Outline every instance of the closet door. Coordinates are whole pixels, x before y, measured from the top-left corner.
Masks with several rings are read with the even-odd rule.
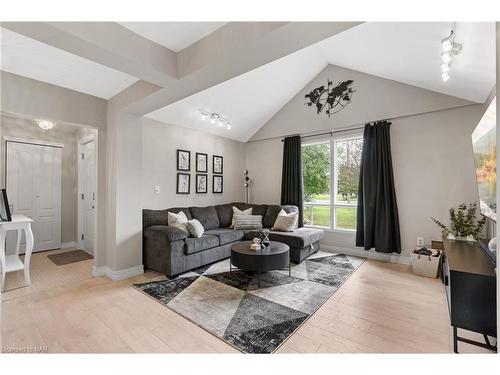
[[[34,234],[34,251],[54,249],[60,248],[61,242],[61,148],[8,141],[7,146],[6,180],[9,200],[14,207],[14,214],[23,214],[33,219],[32,229]],[[10,236],[7,240],[7,245],[10,249],[15,245],[14,236]]]

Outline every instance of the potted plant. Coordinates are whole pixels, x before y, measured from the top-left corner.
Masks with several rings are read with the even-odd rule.
[[[451,207],[449,211],[450,217],[450,228],[432,216],[431,219],[441,228],[442,234],[450,239],[458,239],[476,240],[484,227],[487,219],[484,217],[478,221],[476,216],[477,208],[477,204],[471,203],[468,208],[466,204],[460,204],[457,209]]]

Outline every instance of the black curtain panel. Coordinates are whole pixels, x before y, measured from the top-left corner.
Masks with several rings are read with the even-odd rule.
[[[301,141],[300,136],[293,136],[291,137],[286,137],[284,141],[282,176],[281,199],[281,205],[296,205],[299,209],[299,215],[298,226],[303,227],[303,198],[302,175]]]
[[[366,250],[373,248],[378,252],[388,253],[392,252],[401,253],[400,233],[397,204],[394,183],[390,142],[390,122],[382,121],[372,124],[365,124],[362,156],[361,161],[358,194],[356,245],[362,247]]]

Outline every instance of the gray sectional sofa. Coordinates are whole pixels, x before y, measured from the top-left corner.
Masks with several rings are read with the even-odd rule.
[[[255,237],[256,231],[245,231],[230,229],[234,206],[241,210],[253,207],[252,214],[257,215],[262,215],[264,228],[271,228],[282,208],[288,213],[299,210],[296,206],[266,205],[249,204],[238,202],[205,207],[171,208],[163,210],[143,209],[143,260],[145,268],[154,270],[170,277],[229,257],[232,244],[244,240],[250,240]],[[278,241],[290,245],[290,257],[292,262],[299,263],[319,249],[319,242],[324,234],[321,229],[301,227],[291,232],[281,232],[271,231],[269,237],[271,241]],[[201,238],[188,237],[181,229],[167,226],[167,212],[177,212],[184,211],[188,219],[198,219],[206,230]]]

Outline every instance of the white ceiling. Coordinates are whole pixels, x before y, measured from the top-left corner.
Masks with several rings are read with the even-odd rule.
[[[177,52],[187,47],[208,35],[212,33],[219,28],[226,24],[225,22],[122,22],[121,25],[142,36],[173,51]]]
[[[163,122],[196,129],[245,142],[327,65],[332,64],[477,102],[484,102],[495,84],[495,23],[458,23],[456,30],[456,41],[463,43],[463,52],[454,58],[450,72],[451,78],[446,83],[442,82],[440,66],[440,41],[449,34],[451,23],[365,23],[338,35],[186,98],[151,113],[147,117]],[[200,119],[199,109],[219,113],[232,122],[232,129],[228,131]]]
[[[0,27],[1,49],[1,57],[0,66],[1,70],[59,86],[95,96],[105,99],[109,99],[138,80],[137,78],[48,45]]]
[[[260,67],[256,69],[169,105],[147,115],[148,118],[184,127],[193,128],[213,134],[245,142],[264,124],[290,100],[328,64],[318,56],[314,56],[316,50],[295,53]],[[217,113],[231,122],[231,131],[212,124],[207,120],[201,120],[200,109]]]
[[[454,57],[450,69],[450,78],[446,83],[441,80],[441,50],[440,41],[449,35],[453,23],[443,22],[406,22],[398,23],[369,22],[360,25],[325,41],[317,44],[330,64],[336,65],[409,84],[476,102],[484,102],[495,84],[495,23],[475,23],[465,22],[456,24],[455,33],[455,41],[463,44],[463,51]]]

